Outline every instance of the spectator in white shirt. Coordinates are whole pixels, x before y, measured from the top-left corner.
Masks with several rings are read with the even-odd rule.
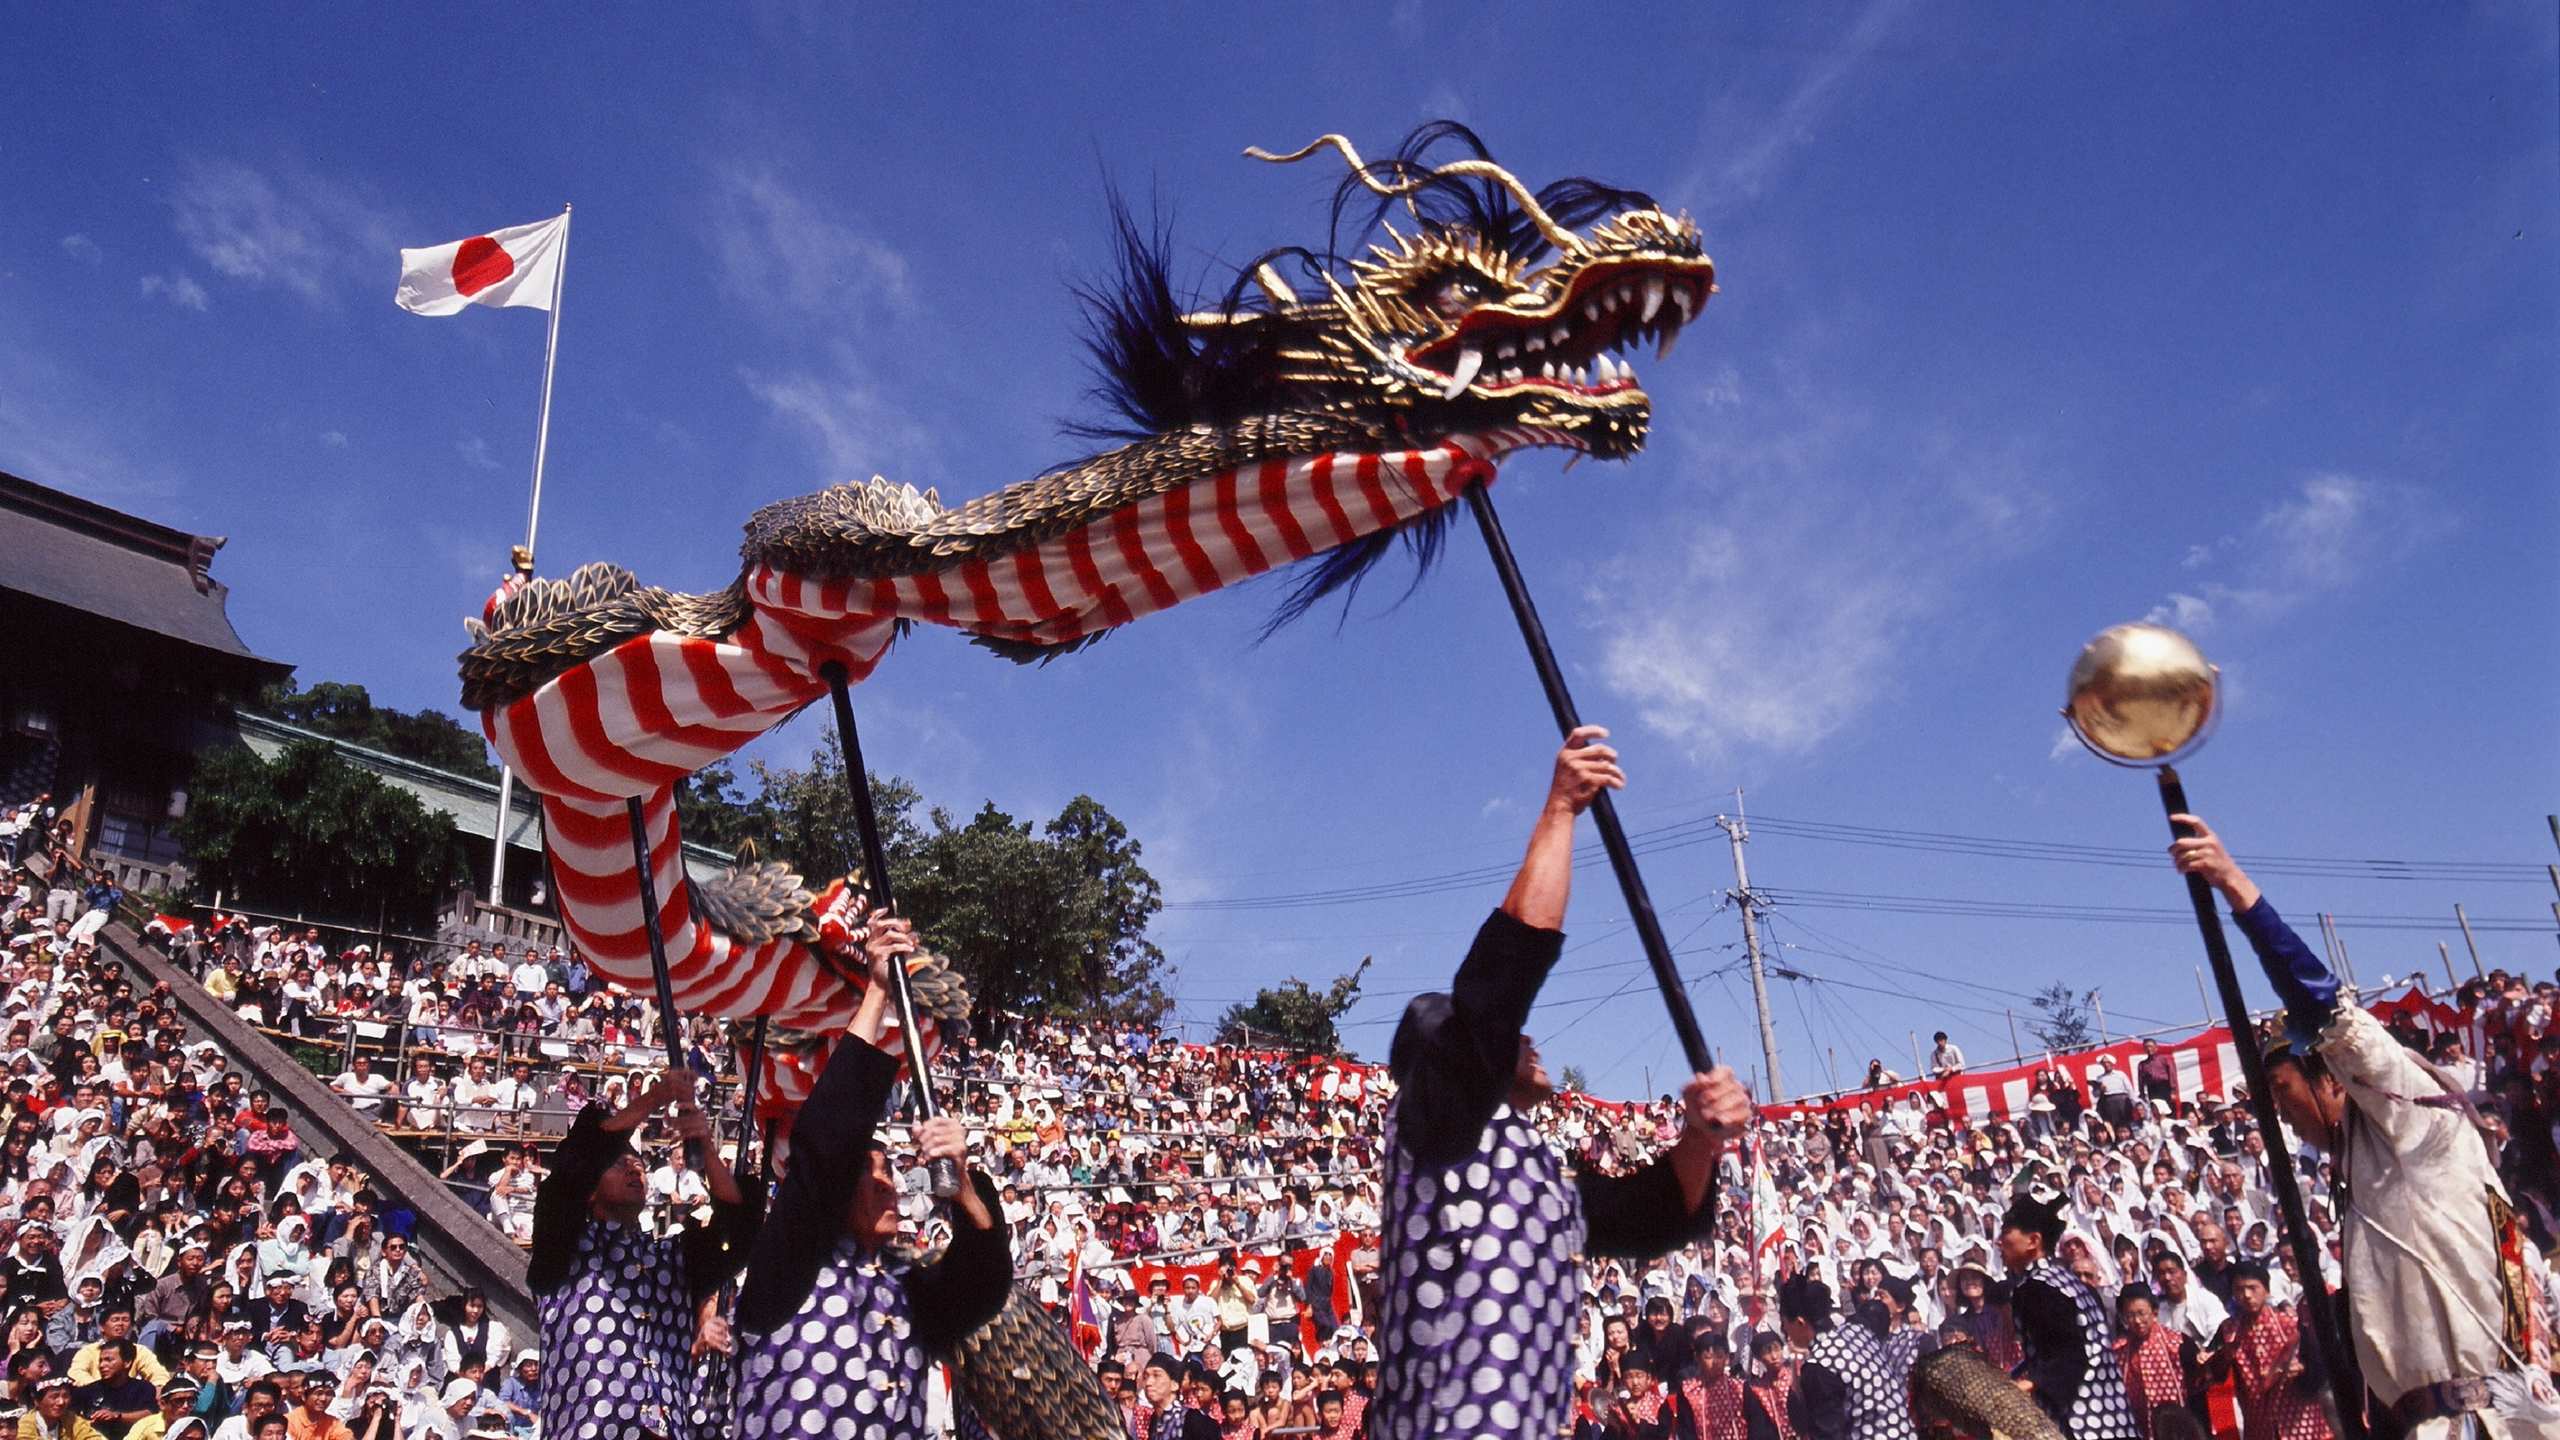
[[[1961,1073],[1965,1067],[1966,1061],[1963,1052],[1949,1037],[1945,1031],[1935,1032],[1929,1060],[1930,1074],[1939,1079],[1945,1079]]]
[[[385,1100],[396,1088],[392,1080],[373,1071],[371,1057],[360,1053],[352,1057],[349,1067],[332,1082],[334,1089],[349,1097],[351,1108],[368,1119],[379,1120],[385,1108]]]
[[[452,1083],[448,1097],[455,1108],[453,1120],[456,1128],[466,1132],[486,1134],[494,1131],[497,1124],[497,1113],[505,1104],[505,1096],[499,1084],[490,1077],[487,1059],[474,1054],[466,1061],[466,1074]]]

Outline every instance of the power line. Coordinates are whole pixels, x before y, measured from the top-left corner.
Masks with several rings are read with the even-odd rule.
[[[1894,913],[1991,918],[2062,920],[2087,923],[2192,925],[2193,911],[2160,907],[2110,905],[2076,902],[2037,902],[1793,888],[1767,887],[1759,892],[1773,904],[1818,909],[1852,909]],[[2332,914],[2332,923],[2357,929],[2441,931],[2445,926],[2441,916],[2406,914]],[[2552,928],[2549,920],[2521,918],[2485,919],[2472,917],[2473,929],[2509,933],[2538,933]]]

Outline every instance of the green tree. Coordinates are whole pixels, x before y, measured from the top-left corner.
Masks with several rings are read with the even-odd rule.
[[[298,692],[279,682],[264,689],[253,708],[259,712],[312,731],[457,773],[493,782],[499,779],[499,768],[491,762],[483,736],[437,710],[408,712],[375,704],[364,686],[337,682],[320,682]]]
[[[735,769],[730,760],[718,760],[678,782],[675,798],[685,840],[738,854],[751,845],[759,858],[779,858],[774,832],[774,816],[761,790],[752,796],[739,789]]]
[[[1361,979],[1372,960],[1365,956],[1352,972],[1336,977],[1322,993],[1315,990],[1302,979],[1293,976],[1277,987],[1262,987],[1252,1002],[1232,1005],[1218,1023],[1218,1037],[1221,1043],[1260,1045],[1270,1043],[1301,1052],[1333,1054],[1341,1050],[1336,1021],[1358,1001]]]
[[[1566,1065],[1561,1073],[1558,1088],[1563,1091],[1589,1093],[1588,1077],[1584,1070],[1578,1065]]]
[[[190,784],[191,804],[178,829],[200,891],[219,890],[254,908],[370,927],[379,919],[399,928],[429,927],[446,892],[469,877],[468,861],[460,838],[445,818],[427,810],[416,798],[341,760],[321,741],[299,741],[267,763],[242,746],[201,753]]]
[[[776,766],[760,760],[750,763],[760,792],[753,801],[743,803],[750,834],[759,834],[760,855],[787,863],[817,886],[860,868],[863,854],[855,808],[833,728],[829,727],[806,768]],[[898,858],[915,854],[924,834],[914,815],[924,805],[919,791],[903,779],[872,774],[867,779],[904,909],[904,875]]]
[[[2097,991],[2077,992],[2057,981],[2037,993],[2029,1002],[2044,1018],[2030,1022],[2028,1029],[2049,1049],[2060,1051],[2085,1046],[2096,1037],[2088,1007],[2094,1003]]]

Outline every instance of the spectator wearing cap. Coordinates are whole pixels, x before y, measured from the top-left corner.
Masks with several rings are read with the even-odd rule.
[[[188,1344],[181,1365],[181,1373],[173,1378],[171,1384],[182,1379],[194,1387],[191,1412],[212,1420],[227,1416],[239,1408],[237,1387],[224,1383],[217,1374],[217,1362],[221,1354],[220,1346],[210,1342],[199,1341]]]
[[[303,1392],[299,1404],[287,1413],[287,1427],[291,1440],[353,1440],[352,1432],[345,1422],[329,1412],[339,1389],[339,1377],[325,1368],[313,1367],[304,1372]]]
[[[166,1440],[170,1426],[192,1415],[200,1393],[200,1386],[182,1373],[161,1386],[156,1393],[157,1411],[135,1423],[126,1433],[125,1440]]]
[[[222,1336],[220,1353],[215,1362],[217,1379],[242,1394],[274,1373],[274,1362],[254,1344],[256,1333],[255,1325],[246,1315],[235,1312],[234,1318],[226,1322]]]
[[[499,1390],[499,1401],[507,1415],[509,1428],[520,1433],[532,1431],[537,1424],[541,1392],[541,1357],[538,1350],[527,1349],[515,1358],[509,1374]]]
[[[1887,1272],[1869,1303],[1882,1311],[1884,1325],[1878,1339],[1889,1370],[1897,1384],[1907,1384],[1913,1364],[1936,1348],[1934,1333],[1922,1324],[1913,1308],[1917,1290],[1913,1281]]]
[[[135,1423],[158,1412],[155,1385],[134,1373],[137,1350],[130,1338],[101,1340],[82,1355],[96,1367],[96,1378],[81,1384],[77,1378],[79,1362],[75,1361],[72,1375],[64,1377],[77,1383],[73,1407],[109,1440],[122,1440]]]
[[[29,1413],[21,1418],[17,1433],[20,1440],[110,1440],[85,1417],[74,1414],[75,1388],[67,1377],[51,1376],[36,1383]]]

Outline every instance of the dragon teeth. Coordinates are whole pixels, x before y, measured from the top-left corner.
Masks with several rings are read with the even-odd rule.
[[[1686,323],[1692,317],[1695,300],[1693,293],[1688,287],[1684,286],[1672,292],[1671,300],[1679,312],[1682,323]]]
[[[1561,346],[1566,343],[1569,338],[1569,331],[1567,327],[1559,324],[1549,334],[1548,338],[1550,345]]]
[[[1656,277],[1645,281],[1641,319],[1645,323],[1650,323],[1659,311],[1667,296],[1667,284],[1662,278]]]
[[[1485,358],[1481,350],[1471,347],[1462,350],[1455,371],[1442,392],[1443,400],[1454,400],[1464,393],[1473,383],[1482,370]]]
[[[1676,326],[1664,327],[1657,344],[1656,353],[1657,360],[1666,360],[1670,357],[1680,333],[1680,329]]]
[[[1551,359],[1541,365],[1541,378],[1549,380],[1556,378],[1557,369],[1555,364]]]

